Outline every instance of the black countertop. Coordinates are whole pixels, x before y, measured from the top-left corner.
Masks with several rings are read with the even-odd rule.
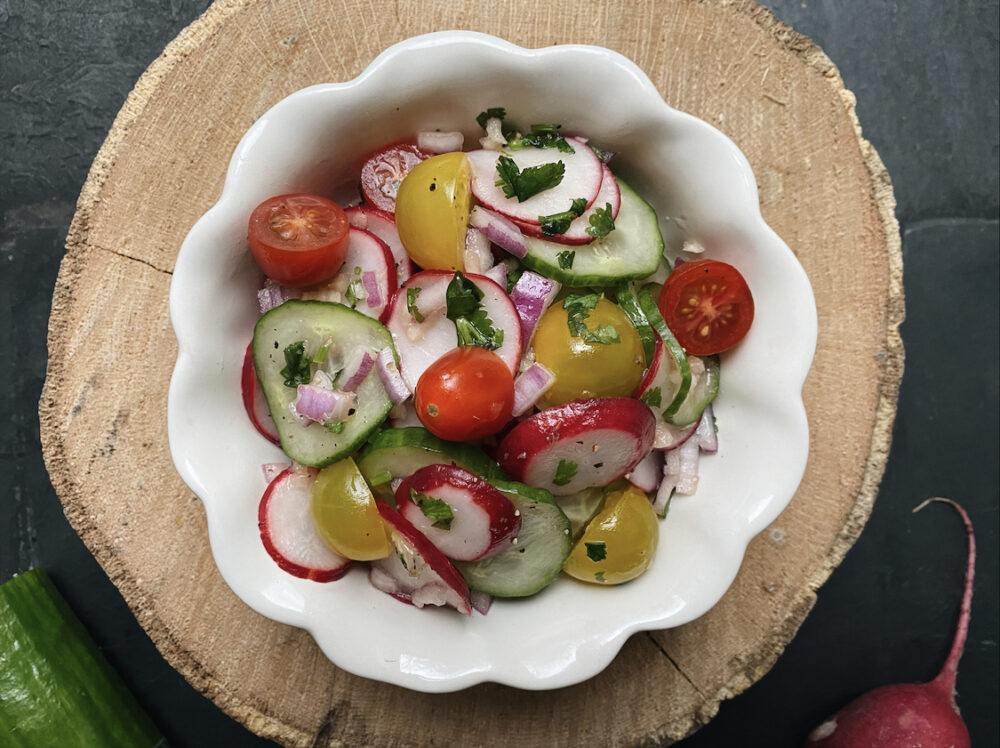
[[[940,505],[913,516],[909,510],[929,495],[950,496],[965,505],[976,527],[979,550],[972,624],[958,679],[959,703],[976,746],[998,746],[998,442],[999,236],[998,3],[994,0],[782,0],[769,4],[780,19],[817,42],[839,67],[846,84],[858,97],[858,118],[892,174],[903,238],[907,318],[902,328],[907,360],[889,462],[872,516],[860,539],[821,590],[817,605],[773,669],[740,697],[723,704],[718,716],[683,746],[800,746],[811,727],[859,693],[878,685],[933,678],[947,653],[960,597],[966,543],[957,518]],[[207,7],[207,0],[62,0],[0,0],[0,352],[0,374],[9,383],[0,394],[0,581],[35,565],[46,568],[101,647],[174,746],[267,746],[197,693],[162,659],[116,590],[67,523],[45,471],[40,452],[37,406],[46,366],[45,337],[53,286],[77,195],[97,150],[134,81],[172,38]]]

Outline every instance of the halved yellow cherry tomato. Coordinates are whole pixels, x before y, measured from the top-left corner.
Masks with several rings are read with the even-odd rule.
[[[434,156],[415,165],[400,184],[396,198],[395,213],[396,226],[403,245],[414,262],[424,269],[463,270],[465,241],[470,209],[470,168],[467,156],[462,151]]]
[[[585,336],[573,336],[569,326],[569,316],[562,302],[556,302],[544,314],[538,324],[533,343],[536,360],[555,373],[555,384],[541,397],[539,408],[547,408],[581,398],[631,396],[642,380],[645,362],[640,338],[620,307],[606,298],[601,298],[583,322],[589,333],[612,327],[617,332],[618,342],[588,342]]]
[[[658,544],[659,534],[658,521],[649,499],[641,490],[631,486],[610,492],[606,497],[604,506],[588,524],[580,538],[574,546],[564,566],[565,573],[582,581],[600,584],[619,584],[636,578],[648,568],[652,561]]]
[[[348,458],[333,464],[321,470],[312,488],[312,512],[317,530],[325,543],[338,554],[350,559],[364,561],[384,558],[390,554],[390,546],[385,527],[375,504],[374,498],[367,484],[352,459]]]

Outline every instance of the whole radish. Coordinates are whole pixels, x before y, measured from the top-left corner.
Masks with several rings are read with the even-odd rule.
[[[969,625],[975,557],[975,543],[971,521],[960,505],[948,499],[934,498],[924,502],[913,510],[917,512],[933,500],[948,503],[960,514],[968,536],[968,557],[964,591],[959,618],[950,652],[940,673],[929,683],[889,685],[875,689],[859,697],[819,725],[807,738],[806,748],[970,748],[970,738],[967,728],[959,714],[955,699],[955,686],[958,662],[962,653]]]

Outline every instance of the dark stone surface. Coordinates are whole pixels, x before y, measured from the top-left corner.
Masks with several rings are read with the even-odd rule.
[[[976,526],[979,549],[972,627],[958,678],[959,700],[976,746],[998,745],[998,415],[998,202],[998,4],[994,1],[784,0],[770,4],[779,17],[823,46],[857,96],[861,123],[892,173],[904,237],[907,362],[889,465],[871,520],[854,548],[819,593],[818,604],[775,667],[745,694],[723,705],[718,717],[683,746],[800,746],[811,727],[859,693],[884,683],[926,680],[935,674],[947,652],[960,592],[965,543],[957,518],[943,505],[909,513],[926,496],[947,495],[964,503]],[[67,524],[41,461],[36,407],[45,371],[45,337],[52,289],[77,194],[98,148],[135,79],[176,34],[208,6],[206,0],[68,0],[57,4],[33,0],[0,0],[0,352],[0,373],[8,384],[0,395],[0,580],[35,565],[46,568],[107,655],[175,746],[267,746],[206,701],[163,661],[109,580]]]

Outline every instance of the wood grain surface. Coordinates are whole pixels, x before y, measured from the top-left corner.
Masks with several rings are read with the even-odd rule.
[[[69,520],[101,563],[167,660],[228,713],[260,734],[293,746],[507,745],[515,730],[519,746],[648,745],[676,741],[713,717],[721,700],[742,692],[772,665],[812,607],[817,590],[857,537],[867,518],[885,465],[903,358],[898,328],[903,316],[901,255],[891,185],[877,154],[861,136],[852,96],[823,52],[753,2],[679,0],[507,2],[487,3],[337,0],[219,0],[171,44],[140,79],[112,127],[81,194],[55,291],[49,333],[49,368],[40,407],[44,456]],[[669,104],[715,124],[739,145],[756,171],[764,217],[797,255],[814,285],[819,317],[818,349],[804,392],[812,437],[807,475],[788,509],[750,546],[738,578],[721,602],[703,618],[681,628],[633,636],[603,675],[576,686],[550,692],[526,692],[490,684],[447,695],[426,695],[348,675],[326,660],[307,634],[254,614],[227,589],[211,560],[202,506],[173,470],[166,439],[166,396],[177,347],[168,320],[167,296],[174,261],[185,232],[219,195],[230,154],[244,131],[278,99],[305,85],[353,78],[386,46],[415,34],[450,28],[480,30],[529,48],[569,42],[603,45],[627,55],[645,70]]]

